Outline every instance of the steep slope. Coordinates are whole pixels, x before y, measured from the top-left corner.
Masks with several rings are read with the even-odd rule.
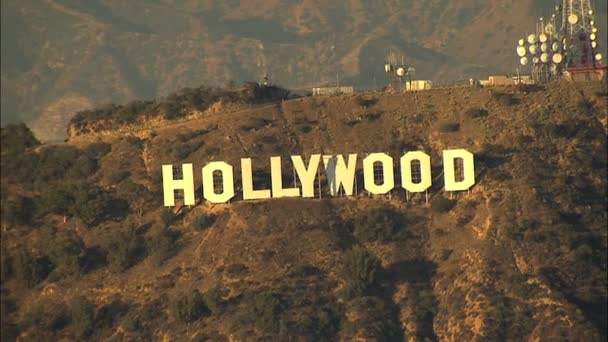
[[[10,209],[3,233],[3,263],[14,268],[3,277],[3,332],[43,339],[86,337],[94,339],[217,340],[375,340],[573,340],[600,341],[606,339],[606,159],[607,85],[556,83],[545,87],[480,89],[456,88],[392,95],[374,93],[290,100],[244,111],[208,113],[193,120],[126,132],[78,135],[65,145],[31,145],[27,153],[16,154],[3,150],[3,207]],[[423,195],[406,200],[403,192],[395,189],[390,196],[369,197],[359,186],[357,197],[329,198],[324,187],[323,199],[273,199],[265,201],[236,201],[222,206],[201,202],[198,188],[196,207],[175,207],[172,213],[161,210],[160,164],[192,162],[197,170],[209,161],[222,160],[234,165],[237,185],[240,157],[253,157],[257,187],[269,186],[269,157],[295,155],[386,152],[396,157],[409,150],[422,150],[432,156],[434,182],[428,206]],[[475,153],[477,183],[470,192],[449,194],[442,191],[441,150],[459,147]],[[54,183],[78,178],[114,197],[112,209],[80,203],[77,195],[71,211],[48,205],[49,187],[59,186],[66,193],[78,192]],[[27,210],[26,199],[32,201],[37,213],[29,223],[18,214]],[[47,266],[40,271],[25,261],[28,256]],[[44,244],[81,246],[57,251]],[[95,161],[93,168],[82,167],[84,155]],[[72,300],[85,295],[91,306]],[[290,185],[291,167],[283,166]],[[114,205],[126,199],[128,210]],[[77,255],[77,267],[68,260]]]

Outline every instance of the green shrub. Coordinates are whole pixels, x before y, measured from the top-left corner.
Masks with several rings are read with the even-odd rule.
[[[279,327],[279,323],[281,314],[285,308],[285,304],[282,298],[277,294],[270,292],[263,292],[256,295],[254,299],[254,309],[255,323],[256,327],[267,333],[272,333],[277,331]]]
[[[34,202],[32,199],[25,197],[19,196],[12,200],[6,201],[2,201],[2,216],[1,214],[2,223],[11,226],[16,224],[19,225],[26,225],[31,223],[33,216],[34,218],[35,206]]]
[[[447,133],[452,132],[456,132],[460,130],[460,125],[459,123],[451,122],[444,122],[439,125],[439,131],[442,132]]]
[[[465,115],[471,118],[483,118],[488,116],[489,114],[487,110],[483,108],[469,108],[465,113]]]
[[[161,222],[164,227],[169,227],[173,225],[175,221],[176,217],[172,209],[166,207],[161,210],[161,211],[159,215],[159,218]]]
[[[201,213],[197,215],[192,219],[192,227],[196,230],[200,230],[198,231],[205,229],[209,227],[214,223],[215,219],[215,217],[211,215],[205,213]]]
[[[220,311],[224,304],[222,292],[220,287],[217,286],[210,289],[206,292],[203,295],[204,302],[207,307],[212,313],[216,313]]]
[[[145,253],[145,249],[144,240],[137,233],[135,227],[129,226],[123,229],[116,229],[109,233],[108,235],[102,243],[107,254],[107,258],[112,268],[119,271],[124,271],[138,262]]]
[[[448,212],[455,206],[455,202],[440,195],[434,198],[431,202],[431,210],[437,213],[443,213]]]
[[[231,264],[226,267],[225,272],[226,275],[231,278],[239,277],[243,276],[247,274],[249,270],[247,266],[243,264],[237,263],[235,264]]]
[[[357,218],[354,222],[354,230],[353,234],[356,239],[362,243],[376,241],[386,241],[392,239],[395,233],[399,228],[400,220],[398,217],[398,213],[388,209],[383,208],[370,211],[364,215]]]
[[[380,266],[378,259],[364,248],[359,246],[355,246],[350,250],[346,251],[343,256],[343,262],[342,275],[346,283],[346,292],[347,296],[354,297],[362,296],[376,280],[376,276],[379,270]]]
[[[333,303],[329,303],[321,307],[313,306],[311,310],[304,313],[302,318],[298,320],[297,327],[298,333],[306,336],[308,340],[321,341],[332,341],[336,340],[336,335],[339,331],[345,319],[345,309],[343,305]]]
[[[34,286],[44,279],[45,279],[50,270],[50,266],[45,258],[35,258],[26,248],[22,248],[15,253],[15,254],[12,258],[12,270],[18,282],[26,287],[30,288]]]
[[[193,293],[187,294],[180,293],[173,297],[170,302],[170,311],[174,319],[184,322],[192,322],[200,318],[204,315],[208,313],[208,309],[205,304],[203,296],[196,290]]]
[[[160,265],[177,253],[178,248],[176,242],[179,236],[177,232],[170,229],[164,226],[155,226],[147,233],[146,244],[147,253],[151,256],[153,261],[156,265]]]
[[[511,106],[517,104],[519,101],[515,98],[513,94],[500,92],[493,92],[492,94],[492,98],[498,102],[499,104],[507,106]]]
[[[50,260],[55,267],[55,272],[57,272],[61,275],[77,275],[81,273],[82,267],[82,263],[85,253],[86,246],[78,234],[71,230],[63,230],[58,232],[53,232],[51,236],[46,236],[43,249],[47,254]]]
[[[72,299],[69,306],[70,310],[72,324],[76,337],[81,339],[90,336],[93,331],[94,325],[95,305],[84,296],[79,296]]]
[[[2,141],[1,148],[2,153],[15,154],[21,153],[30,148],[40,145],[40,142],[35,137],[29,127],[22,123],[17,124],[9,124],[4,127],[0,128],[0,140]]]

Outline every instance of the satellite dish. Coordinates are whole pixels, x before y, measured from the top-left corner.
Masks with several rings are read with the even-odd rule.
[[[593,33],[597,33],[598,29],[595,27],[593,27],[592,30]]]
[[[529,48],[530,53],[534,55],[537,54],[538,50],[538,49],[537,45],[530,45]]]
[[[385,64],[385,71],[386,73],[390,73],[391,72],[393,68],[391,64],[390,63],[386,63],[388,64]]]
[[[601,61],[603,58],[602,54],[600,53],[596,54],[595,57],[596,61]]]
[[[552,45],[552,50],[555,52],[559,51],[559,43],[555,42]]]
[[[535,44],[537,42],[537,38],[535,34],[530,34],[527,39],[529,44]]]
[[[591,48],[596,48],[597,46],[597,42],[596,41],[592,41],[591,46],[593,47]]]
[[[589,36],[592,41],[595,41],[596,39],[596,35],[595,33],[591,33],[590,36]]]
[[[553,24],[547,24],[545,27],[545,33],[549,35],[551,35],[555,32],[555,28]]]
[[[543,33],[539,35],[539,40],[542,44],[543,43],[547,42],[548,38],[546,34]]]
[[[533,61],[534,64],[538,64],[540,61],[538,57],[534,57],[532,61]]]
[[[572,24],[570,25],[576,25],[574,24],[578,23],[579,19],[577,15],[575,14],[571,14],[568,18],[568,23]]]
[[[550,69],[553,74],[557,74],[558,66],[556,64],[552,64],[550,68]]]
[[[541,53],[540,59],[542,63],[548,63],[550,59],[550,57],[548,53],[543,53],[542,55]]]
[[[520,64],[525,66],[526,65],[528,64],[528,58],[526,57],[522,57],[520,60]]]
[[[398,69],[397,67],[396,73],[399,77],[403,77],[405,74],[405,69],[403,67],[399,67]]]
[[[518,44],[520,46],[524,46],[525,44],[525,40],[523,39],[519,39]]]
[[[558,64],[562,63],[563,59],[563,55],[561,53],[557,53],[553,55],[552,60],[553,63]]]
[[[519,57],[523,57],[525,56],[527,52],[525,47],[523,46],[518,46],[516,50],[517,50],[517,53]]]
[[[543,52],[547,52],[549,49],[549,44],[547,43],[542,43],[541,46],[541,51]]]
[[[412,77],[413,77],[416,71],[414,67],[408,67],[407,72],[408,75]]]

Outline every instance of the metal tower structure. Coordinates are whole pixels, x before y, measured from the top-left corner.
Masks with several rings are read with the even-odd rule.
[[[562,0],[561,10],[562,18],[562,25],[561,30],[565,37],[564,43],[565,47],[568,51],[567,62],[567,67],[594,67],[602,61],[601,55],[596,54],[597,42],[597,29],[595,26],[594,12],[591,5],[591,0]]]
[[[551,17],[547,21],[542,18],[537,22],[535,33],[530,34],[525,38],[518,41],[517,53],[520,58],[520,64],[524,66],[530,65],[533,79],[537,82],[542,83],[548,81],[554,76],[560,75],[565,71],[571,73],[586,73],[605,72],[606,67],[602,66],[603,56],[598,51],[598,31],[595,26],[594,13],[591,0],[560,0]],[[561,27],[557,28],[560,21]]]

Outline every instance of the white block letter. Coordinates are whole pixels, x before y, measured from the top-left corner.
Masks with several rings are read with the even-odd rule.
[[[413,152],[409,152],[402,156],[400,161],[401,167],[402,186],[408,191],[413,193],[424,192],[432,185],[431,168],[431,163],[430,156],[420,151]],[[417,160],[420,166],[420,182],[415,184],[412,180],[412,161]]]
[[[254,190],[253,185],[253,176],[251,158],[245,158],[241,160],[241,166],[243,189],[243,200],[263,199],[267,199],[271,197],[271,193],[269,189],[259,190]]]
[[[463,149],[459,149],[455,150],[447,150],[443,151],[444,177],[445,191],[463,191],[468,189],[475,184],[475,179],[474,158],[473,154]],[[464,177],[461,181],[456,180],[455,169],[455,159],[460,158],[463,160],[463,173]]]
[[[182,164],[182,170],[183,178],[179,180],[173,178],[173,165],[162,165],[163,186],[164,200],[164,206],[170,207],[175,205],[174,190],[183,190],[184,194],[184,205],[195,205],[193,170],[192,164]]]
[[[321,155],[317,154],[311,155],[308,167],[305,166],[303,160],[301,156],[291,156],[292,161],[298,177],[300,181],[302,189],[302,197],[309,198],[314,197],[314,183],[320,160]]]
[[[273,198],[290,197],[296,197],[300,196],[300,192],[299,188],[283,188],[282,176],[281,161],[281,157],[271,157],[271,167],[272,189],[272,194]]]
[[[233,170],[232,166],[224,162],[219,161],[215,162],[211,162],[202,169],[203,195],[205,199],[212,203],[225,203],[235,196]],[[213,173],[216,171],[220,171],[222,175],[222,193],[215,193],[214,184],[214,180]]]
[[[330,188],[330,193],[332,196],[336,196],[341,185],[346,195],[351,196],[353,195],[353,190],[356,167],[357,154],[349,154],[348,161],[348,165],[345,161],[343,155],[338,155],[335,157],[331,155],[323,155],[324,166],[326,170],[328,183]]]
[[[386,194],[394,188],[394,180],[393,159],[385,153],[373,153],[366,157],[363,161],[365,189],[373,194]],[[374,173],[374,163],[379,162],[382,164],[383,174],[383,182],[385,183],[379,185],[375,184]]]

